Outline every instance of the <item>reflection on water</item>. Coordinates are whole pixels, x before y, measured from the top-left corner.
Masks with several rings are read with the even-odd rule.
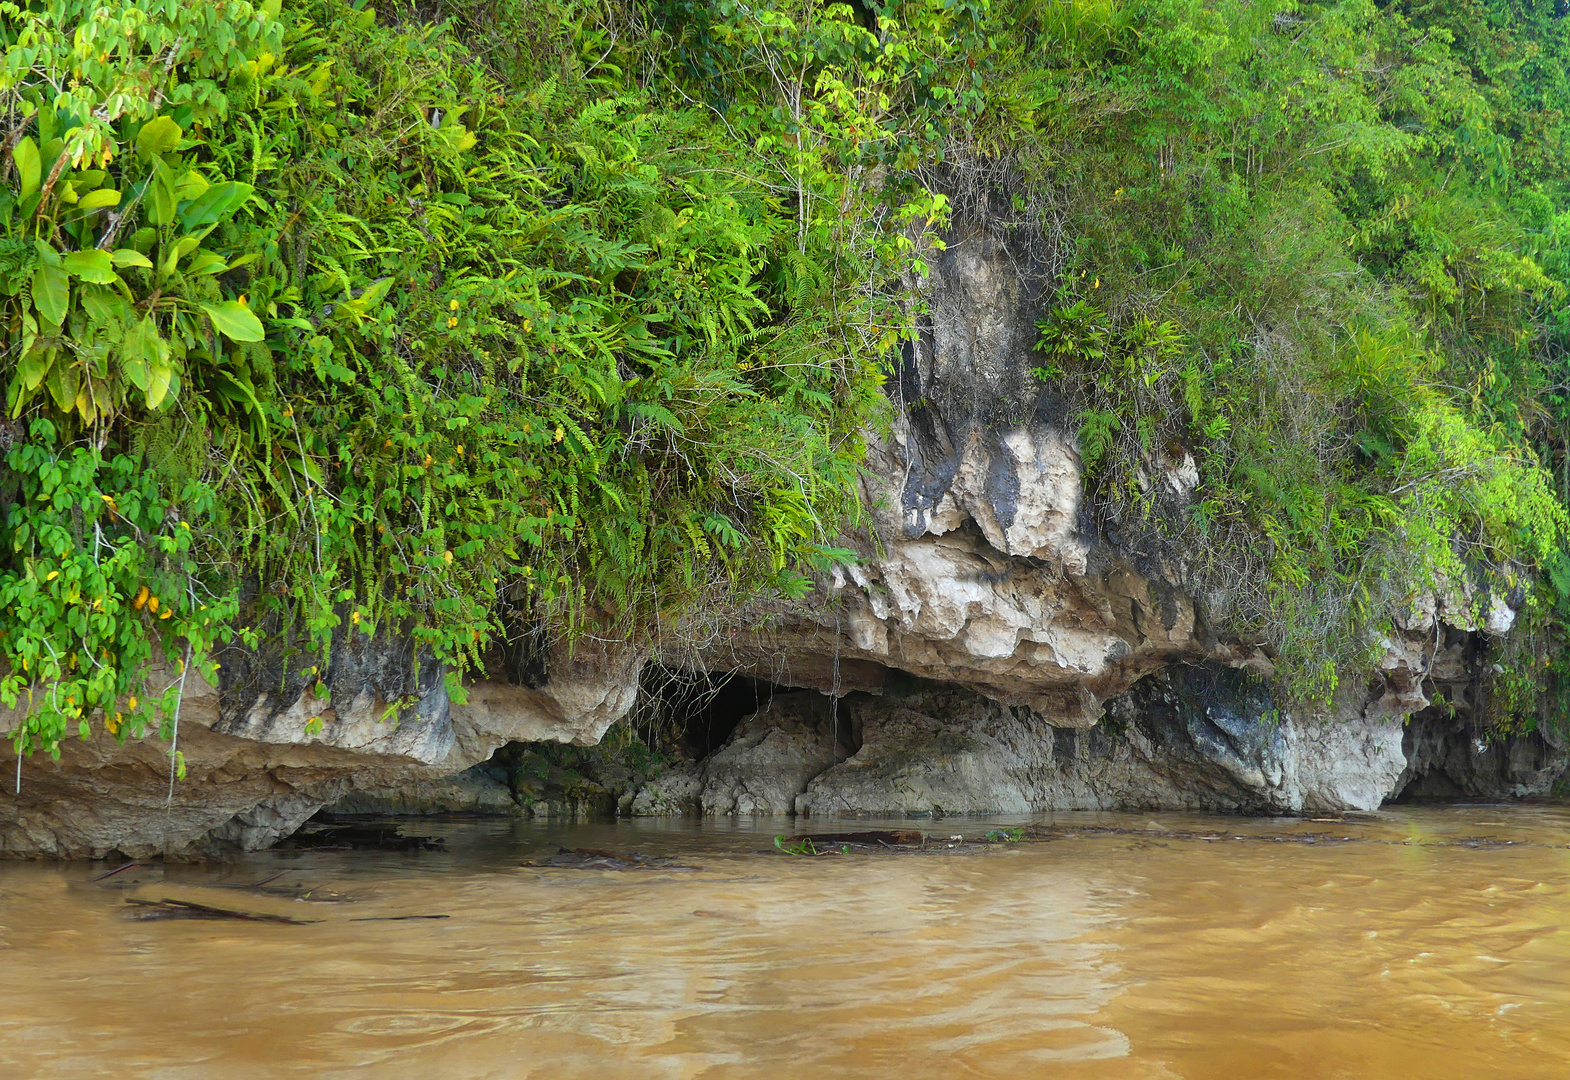
[[[339,1078],[815,1077],[1288,1078],[1555,1078],[1570,1077],[1569,807],[1495,806],[1395,810],[1337,823],[1136,815],[1057,815],[1066,835],[968,853],[789,858],[771,849],[773,825],[442,823],[422,827],[447,838],[446,852],[262,854],[223,868],[173,867],[135,882],[88,883],[104,865],[0,864],[0,1077]],[[126,899],[167,897],[321,921],[303,926],[237,922],[132,922],[122,917]],[[671,855],[699,870],[604,871],[519,866],[561,845]],[[929,822],[929,834],[980,833],[978,821]],[[268,892],[230,889],[284,871]],[[447,919],[384,921],[390,916],[433,914]],[[294,900],[289,884],[328,901]]]

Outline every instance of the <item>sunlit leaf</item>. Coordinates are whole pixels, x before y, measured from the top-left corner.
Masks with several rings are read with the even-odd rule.
[[[117,206],[121,199],[121,192],[111,189],[99,189],[90,192],[83,196],[78,203],[79,208],[89,210]]]
[[[82,251],[72,252],[64,256],[62,264],[67,273],[84,281],[100,284],[112,284],[120,279],[114,272],[110,252],[96,249],[89,249]]]
[[[13,150],[13,159],[20,178],[19,201],[27,198],[39,190],[41,182],[41,160],[37,145],[31,137],[23,137]]]
[[[229,301],[219,305],[201,305],[218,331],[233,341],[242,342],[260,342],[265,338],[264,328],[254,313],[238,301]]]
[[[64,321],[69,301],[69,277],[58,253],[44,241],[37,241],[35,246],[39,257],[35,268],[32,288],[33,304],[42,319],[57,326]]]
[[[149,157],[169,153],[177,148],[183,135],[181,127],[170,117],[160,115],[146,122],[139,131],[136,140],[138,151],[143,155]]]

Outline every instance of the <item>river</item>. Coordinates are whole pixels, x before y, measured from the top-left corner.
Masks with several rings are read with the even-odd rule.
[[[264,853],[219,866],[138,867],[93,884],[106,864],[0,863],[0,1077],[240,1080],[281,1077],[472,1080],[655,1078],[995,1078],[1523,1080],[1570,1075],[1570,807],[1541,804],[1391,809],[1342,821],[1265,820],[1181,815],[1094,814],[917,823],[938,842],[926,850],[795,856],[774,849],[775,822],[655,822],[561,825],[492,821],[406,823],[404,830],[443,838],[445,850]],[[136,921],[165,899],[316,922]],[[619,870],[537,865],[564,847],[663,857],[673,863]],[[1027,840],[945,845],[1002,824],[1030,825]]]

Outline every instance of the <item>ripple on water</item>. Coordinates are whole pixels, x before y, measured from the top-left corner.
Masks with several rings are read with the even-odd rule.
[[[0,1077],[264,1078],[785,1077],[1191,1078],[1564,1080],[1570,1064],[1570,814],[1558,807],[1401,808],[1342,823],[1059,814],[1056,838],[963,857],[867,856],[803,859],[761,853],[770,827],[444,825],[450,850],[413,857],[346,853],[249,860],[258,878],[280,867],[359,900],[335,905],[275,901],[275,910],[323,919],[312,926],[216,923],[126,923],[114,913],[124,896],[86,885],[87,867],[0,864],[0,948],[9,942],[0,985]],[[678,855],[701,871],[681,874],[520,868],[522,860],[558,844]],[[209,868],[172,869],[159,888],[213,892]],[[350,917],[446,913],[448,920],[350,923]],[[941,833],[977,830],[946,820]]]

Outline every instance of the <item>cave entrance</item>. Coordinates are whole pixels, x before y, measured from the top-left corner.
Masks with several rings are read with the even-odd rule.
[[[664,750],[690,761],[701,760],[723,745],[742,721],[770,703],[776,694],[791,692],[791,688],[748,676],[726,673],[712,674],[650,666],[643,675],[638,704],[630,720],[638,735],[650,748]]]

